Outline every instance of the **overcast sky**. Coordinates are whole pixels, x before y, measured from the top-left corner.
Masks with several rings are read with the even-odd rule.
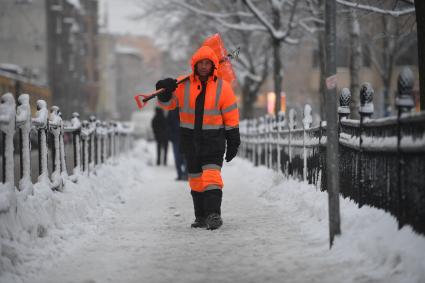
[[[107,8],[109,25],[108,26],[108,30],[113,33],[118,33],[123,34],[127,33],[139,35],[151,35],[150,29],[147,22],[139,21],[135,21],[127,18],[143,11],[139,3],[145,2],[138,0],[99,0],[99,16],[101,19],[101,23],[103,23],[105,10]]]

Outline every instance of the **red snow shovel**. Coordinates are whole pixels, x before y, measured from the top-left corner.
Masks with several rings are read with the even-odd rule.
[[[220,57],[220,63],[218,67],[218,76],[223,79],[230,82],[235,79],[233,69],[229,61],[238,57],[240,50],[240,46],[228,53],[226,51],[222,42],[219,34],[215,34],[205,40],[203,46],[208,46],[212,48],[216,54],[219,59]],[[147,103],[150,100],[165,92],[164,88],[160,89],[148,94],[138,94],[134,96],[134,98],[139,109],[142,109]],[[190,75],[188,75],[177,81],[177,84],[180,84],[184,82],[189,79]]]

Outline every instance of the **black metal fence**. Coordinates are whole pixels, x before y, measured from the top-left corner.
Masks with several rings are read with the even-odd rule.
[[[42,100],[37,100],[37,111],[35,117],[31,117],[31,108],[29,102],[29,95],[23,94],[19,96],[17,107],[13,95],[8,93],[1,96],[0,113],[0,164],[1,168],[0,193],[7,191],[13,192],[16,188],[21,191],[33,192],[33,183],[43,182],[49,186],[52,190],[61,191],[66,179],[77,182],[80,175],[88,176],[104,163],[113,164],[119,154],[128,151],[133,145],[133,130],[131,125],[114,121],[105,122],[97,120],[95,116],[91,116],[89,121],[80,122],[79,115],[75,111],[71,120],[67,121],[62,120],[60,109],[56,106],[52,106],[49,114],[46,102]]]
[[[373,90],[369,83],[362,84],[360,96],[360,120],[347,119],[350,113],[349,107],[351,95],[349,89],[343,89],[340,98],[339,117],[339,158],[340,192],[342,196],[352,198],[360,207],[365,204],[388,211],[397,218],[400,227],[408,223],[418,232],[425,234],[425,112],[409,113],[414,104],[411,95],[413,84],[413,77],[409,69],[404,69],[400,75],[396,105],[398,109],[398,116],[372,120],[373,108]],[[261,164],[281,171],[287,176],[291,176],[315,185],[322,190],[326,190],[326,122],[322,121],[318,126],[312,127],[311,106],[305,105],[302,127],[297,128],[294,109],[288,111],[288,122],[283,112],[276,117],[268,116],[240,122],[242,144],[240,154],[257,165]]]

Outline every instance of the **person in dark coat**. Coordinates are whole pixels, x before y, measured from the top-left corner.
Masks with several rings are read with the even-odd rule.
[[[177,172],[177,180],[187,180],[186,163],[183,155],[180,148],[180,129],[179,109],[178,108],[169,111],[167,116],[168,134],[169,140],[171,141],[173,148],[173,152],[175,161],[175,165]]]
[[[167,164],[168,139],[167,128],[167,121],[165,117],[164,112],[160,107],[156,107],[154,116],[151,123],[154,135],[157,145],[157,165],[159,166],[161,163],[161,155],[162,157],[163,165]]]

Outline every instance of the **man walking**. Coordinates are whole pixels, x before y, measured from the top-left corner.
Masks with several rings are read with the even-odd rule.
[[[223,161],[223,156],[226,150],[226,162],[230,161],[236,156],[240,142],[239,127],[239,114],[235,96],[229,83],[217,77],[217,68],[220,62],[211,47],[203,46],[192,55],[191,66],[193,71],[188,80],[178,86],[175,79],[169,78],[158,81],[156,85],[157,90],[165,87],[166,91],[158,96],[158,104],[167,111],[179,107],[182,150],[186,158],[189,180],[194,207],[195,221],[191,226],[195,228],[202,227],[213,230],[222,226],[221,207],[223,182],[221,176],[221,169]]]

